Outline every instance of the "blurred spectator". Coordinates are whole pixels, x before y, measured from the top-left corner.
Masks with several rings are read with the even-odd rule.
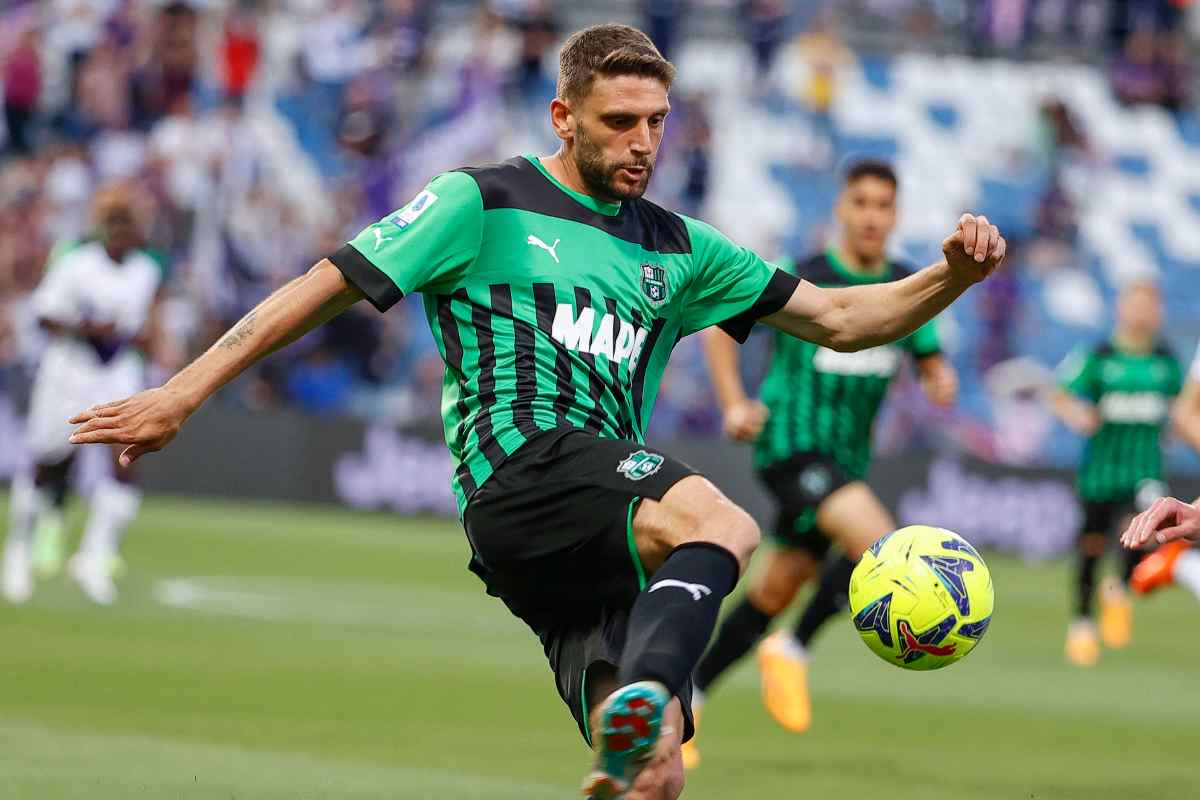
[[[683,164],[683,177],[679,205],[683,213],[694,216],[702,216],[711,181],[712,161],[712,132],[707,95],[698,94],[685,98],[683,103],[682,130],[677,146],[679,157]]]
[[[41,62],[38,50],[39,36],[36,29],[31,28],[23,33],[5,61],[3,72],[4,102],[4,114],[9,150],[19,155],[28,154],[32,149],[38,105],[42,89]]]
[[[644,20],[644,29],[661,53],[669,59],[678,34],[680,22],[687,5],[687,0],[642,0],[641,6]]]
[[[1111,66],[1111,82],[1116,97],[1124,104],[1157,103],[1164,98],[1165,88],[1164,77],[1157,60],[1156,34],[1148,28],[1134,30],[1125,41],[1121,50]]]
[[[826,8],[814,18],[809,28],[795,38],[790,48],[790,74],[797,76],[792,88],[797,99],[807,111],[815,134],[822,142],[820,147],[827,156],[814,159],[813,166],[828,167],[835,151],[836,132],[831,113],[837,98],[838,74],[856,63],[855,55],[844,42],[840,34],[838,17],[832,8]]]
[[[789,14],[789,5],[781,0],[739,0],[739,17],[743,22],[745,35],[752,48],[757,75],[764,76],[770,72],[777,51],[786,34],[786,25]]]
[[[1159,67],[1162,73],[1163,89],[1161,101],[1164,106],[1174,112],[1183,111],[1190,103],[1194,72],[1192,65],[1192,54],[1185,35],[1180,31],[1165,34],[1160,38],[1159,55]]]
[[[154,16],[150,37],[150,45],[146,59],[136,68],[132,79],[133,101],[133,123],[138,129],[147,130],[158,120],[174,108],[196,88],[199,55],[197,47],[198,12],[185,2],[175,1],[162,6]]]
[[[240,0],[225,22],[220,50],[222,89],[226,97],[234,99],[242,98],[254,76],[260,62],[261,54],[258,32],[258,19],[253,3],[246,0]]]

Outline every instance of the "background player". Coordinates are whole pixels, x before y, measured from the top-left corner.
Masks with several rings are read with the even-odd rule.
[[[1181,379],[1180,364],[1161,341],[1162,311],[1160,293],[1153,283],[1135,282],[1124,288],[1118,301],[1116,326],[1110,339],[1089,350],[1077,349],[1061,365],[1061,389],[1054,395],[1053,408],[1066,425],[1088,438],[1077,476],[1077,491],[1085,513],[1079,540],[1076,617],[1069,627],[1064,653],[1071,663],[1084,667],[1094,665],[1099,657],[1099,641],[1093,615],[1096,569],[1112,538],[1136,512],[1146,508],[1165,493],[1162,438]],[[1131,635],[1132,608],[1125,587],[1142,553],[1125,552],[1121,583],[1108,586],[1103,593],[1099,636],[1109,648],[1126,647]]]
[[[1164,545],[1146,557],[1135,567],[1130,582],[1131,589],[1140,594],[1145,594],[1174,582],[1186,587],[1200,599],[1200,551],[1190,547],[1186,539],[1178,539]],[[1198,347],[1183,388],[1175,404],[1172,415],[1175,430],[1182,439],[1196,451],[1200,453],[1200,347]]]
[[[868,544],[896,528],[894,520],[865,482],[870,461],[872,428],[879,408],[907,350],[915,357],[923,388],[937,404],[953,404],[958,381],[952,366],[942,355],[932,321],[899,343],[845,354],[778,334],[760,400],[750,398],[740,377],[736,342],[717,328],[706,332],[706,355],[729,437],[753,443],[758,476],[775,500],[778,513],[770,533],[777,546],[765,553],[744,598],[726,617],[695,675],[694,709],[718,677],[759,641],[772,619],[789,607],[801,585],[819,570],[833,541],[844,551],[833,557],[796,631],[780,631],[762,643],[759,654],[764,705],[781,725],[798,733],[810,726],[805,645],[824,621],[844,607],[851,568]],[[861,161],[847,169],[834,212],[840,231],[836,246],[788,266],[798,276],[819,286],[840,287],[878,283],[908,274],[909,270],[887,259],[887,245],[897,218],[897,178],[890,165],[877,161]],[[683,752],[689,767],[699,763],[694,741]]]
[[[92,209],[95,237],[68,248],[51,262],[32,300],[36,315],[50,339],[35,375],[28,422],[28,445],[35,464],[31,475],[17,476],[12,491],[9,528],[4,553],[3,594],[12,603],[26,602],[33,592],[33,532],[40,518],[52,539],[57,539],[74,454],[67,438],[73,428],[67,421],[81,406],[137,391],[146,385],[144,353],[156,328],[156,301],[164,273],[158,262],[142,250],[133,189],[123,185],[111,185],[96,192]],[[112,573],[122,535],[136,515],[142,498],[129,465],[119,465],[93,490],[88,520],[79,549],[68,564],[68,572],[92,602],[109,605],[117,598]],[[54,572],[58,544],[52,540],[42,566]]]
[[[719,323],[743,340],[756,319],[844,351],[879,344],[910,334],[1003,260],[1005,242],[985,218],[965,215],[943,245],[945,260],[901,282],[825,291],[776,269],[702,223],[666,211],[643,199],[661,141],[674,69],[642,33],[623,25],[602,25],[577,32],[564,45],[551,123],[563,146],[550,158],[526,157],[438,176],[410,204],[375,224],[254,309],[211,349],[162,387],[79,413],[73,443],[124,443],[123,464],[165,446],[206,398],[254,362],[341,313],[364,297],[384,311],[408,293],[419,291],[446,367],[443,399],[447,443],[458,465],[453,481],[473,555],[471,568],[542,640],[563,697],[588,741],[596,732],[596,769],[584,782],[588,797],[675,798],[683,788],[679,744],[690,732],[689,677],[711,635],[721,599],[731,591],[759,536],[752,519],[686,466],[642,444],[643,431],[671,348],[679,337]]]

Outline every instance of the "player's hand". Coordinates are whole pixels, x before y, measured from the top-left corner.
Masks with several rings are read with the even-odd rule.
[[[923,391],[934,404],[946,408],[953,406],[956,402],[958,390],[958,381],[956,371],[946,363],[941,362],[926,369],[921,369],[920,380]]]
[[[997,227],[989,222],[985,216],[976,216],[968,213],[962,215],[954,232],[943,241],[942,249],[945,259],[955,273],[974,282],[983,280],[1002,263],[1006,250],[1006,244]]]
[[[193,410],[178,393],[164,386],[139,393],[129,398],[93,407],[71,418],[70,423],[79,426],[68,440],[74,445],[96,443],[128,445],[119,457],[119,463],[126,468],[144,454],[160,450],[172,440]]]
[[[724,413],[723,426],[725,434],[732,440],[742,442],[752,442],[757,439],[769,414],[767,407],[759,400],[746,399],[730,406]]]
[[[1134,517],[1128,529],[1121,535],[1121,543],[1128,549],[1138,549],[1147,544],[1156,545],[1179,539],[1194,541],[1200,540],[1200,509],[1196,505],[1185,503],[1173,497],[1158,498],[1146,511]]]
[[[1102,420],[1098,410],[1089,404],[1075,403],[1067,407],[1064,422],[1073,430],[1082,436],[1089,437],[1095,434],[1101,425]]]

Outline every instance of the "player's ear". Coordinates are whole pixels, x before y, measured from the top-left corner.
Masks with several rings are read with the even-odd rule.
[[[573,137],[575,125],[574,115],[567,103],[560,98],[556,98],[551,101],[550,110],[551,123],[557,137],[561,140],[566,141]]]

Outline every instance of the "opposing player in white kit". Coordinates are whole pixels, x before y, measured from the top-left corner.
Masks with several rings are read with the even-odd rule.
[[[50,338],[35,376],[27,428],[29,449],[34,463],[33,472],[14,479],[2,577],[3,596],[12,603],[22,603],[33,595],[34,531],[40,519],[61,514],[73,457],[68,420],[77,409],[115,396],[123,396],[146,387],[143,353],[163,278],[162,267],[142,249],[131,189],[116,184],[99,190],[93,202],[94,237],[64,249],[50,264],[31,300],[40,325]],[[142,498],[130,468],[117,465],[93,491],[89,517],[78,551],[68,563],[68,572],[92,602],[110,605],[117,597],[112,575],[122,534],[136,515]]]
[[[1121,542],[1132,549],[1166,542],[1140,562],[1132,574],[1131,586],[1136,592],[1145,594],[1172,583],[1184,585],[1200,600],[1200,550],[1191,545],[1200,540],[1200,498],[1190,504],[1168,496],[1157,501],[1147,510],[1133,519]],[[1200,453],[1200,346],[1198,348],[1185,384],[1173,410],[1174,429],[1188,445]]]

